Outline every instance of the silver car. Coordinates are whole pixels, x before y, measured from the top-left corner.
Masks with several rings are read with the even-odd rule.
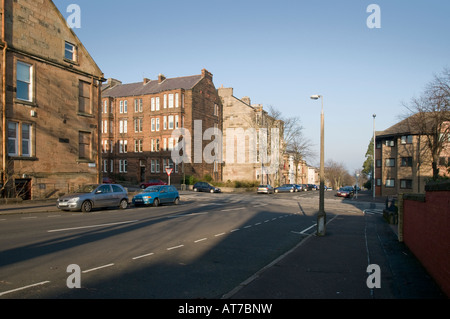
[[[121,185],[115,184],[89,184],[81,188],[78,192],[62,196],[57,199],[57,206],[60,210],[90,212],[92,209],[96,208],[117,207],[121,209],[126,209],[128,206],[128,193]]]

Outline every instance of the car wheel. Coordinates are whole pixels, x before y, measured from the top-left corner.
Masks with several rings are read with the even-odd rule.
[[[159,199],[157,198],[156,198],[153,203],[154,208],[155,207],[158,207],[160,203]]]
[[[88,200],[87,200],[83,202],[81,206],[81,211],[85,213],[87,213],[91,212],[92,208],[92,203]]]
[[[179,205],[180,201],[181,200],[177,197],[174,201],[175,206],[176,205]]]
[[[119,206],[120,209],[126,209],[128,206],[128,201],[126,199],[122,199]]]

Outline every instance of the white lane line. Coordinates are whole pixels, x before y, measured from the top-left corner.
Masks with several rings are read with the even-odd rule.
[[[134,260],[146,257],[153,255],[155,254],[153,253],[149,253],[147,254],[146,254],[138,256],[131,258]]]
[[[262,223],[260,222],[256,223],[255,222],[255,226],[260,225]]]
[[[167,248],[167,250],[171,250],[179,248],[184,247],[184,245],[177,245],[179,246],[175,246],[173,247]]]
[[[252,227],[252,225],[248,225],[243,227],[244,229]]]
[[[99,227],[110,226],[114,225],[127,224],[137,222],[140,220],[133,220],[131,221],[127,221],[114,223],[102,224],[86,226],[77,227],[60,229],[50,230],[46,231],[49,232],[59,232],[71,230],[77,230],[82,229]]]
[[[0,296],[6,295],[6,294],[22,290],[33,287],[50,283],[50,281],[44,281],[35,284],[29,285],[22,287],[7,291],[3,292],[0,293]]]
[[[238,228],[236,229],[234,229],[229,232],[235,232],[241,230]]]
[[[207,238],[204,238],[196,240],[193,242],[196,243],[207,240]]]
[[[112,264],[109,264],[101,266],[86,270],[82,271],[82,273],[86,273],[101,269],[109,267],[114,266],[114,263],[110,263]]]
[[[221,236],[226,234],[225,233],[220,233],[213,236],[217,237]]]
[[[21,219],[25,220],[26,219],[35,219],[38,217],[22,217]]]
[[[48,215],[47,217],[49,218],[56,217],[61,217],[61,215]]]

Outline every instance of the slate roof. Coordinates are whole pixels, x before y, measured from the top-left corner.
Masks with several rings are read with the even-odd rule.
[[[160,84],[158,80],[152,80],[147,83],[141,82],[126,84],[120,84],[113,87],[105,89],[102,93],[102,97],[111,97],[116,98],[132,96],[139,96],[159,93],[165,91],[177,89],[183,89],[187,90],[191,89],[202,79],[202,75],[192,75],[194,76],[189,76],[173,78],[167,78],[163,81]]]
[[[417,113],[395,124],[387,129],[383,131],[377,131],[376,134],[377,137],[386,137],[399,135],[403,134],[416,135],[424,134],[421,130],[427,127],[432,127],[435,120],[431,111],[428,113]],[[420,118],[422,122],[423,120],[426,123],[417,124]],[[450,120],[449,113],[447,113],[447,118],[443,120]],[[442,114],[438,118],[444,118]]]

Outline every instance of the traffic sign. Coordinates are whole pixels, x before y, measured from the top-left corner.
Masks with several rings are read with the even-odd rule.
[[[166,168],[166,172],[169,177],[173,171],[173,168]]]

